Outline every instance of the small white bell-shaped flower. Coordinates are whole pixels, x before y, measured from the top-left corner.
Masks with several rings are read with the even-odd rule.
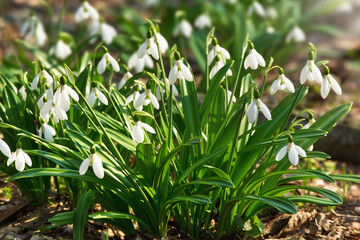
[[[173,36],[176,36],[174,37],[181,35],[187,38],[189,38],[191,35],[193,30],[191,25],[187,20],[183,19],[175,26],[175,27],[173,31]]]
[[[314,61],[315,59],[313,50],[310,50],[308,54],[308,59],[306,64],[303,68],[300,75],[300,83],[303,84],[308,80],[311,81],[315,80],[318,84],[322,84],[322,77],[321,73],[319,69],[316,65]]]
[[[331,88],[332,88],[337,95],[341,95],[342,94],[342,90],[340,86],[335,79],[331,76],[329,68],[325,65],[324,66],[324,75],[323,80],[321,86],[321,95],[324,100],[328,95]]]
[[[210,72],[209,77],[210,79],[214,79],[213,78],[220,69],[225,65],[223,61],[222,61],[218,55],[217,54],[216,61]],[[232,72],[231,69],[228,69],[227,73],[226,71],[226,76],[232,76]]]
[[[15,152],[12,153],[8,159],[7,164],[7,166],[11,165],[15,160],[15,168],[20,172],[22,172],[25,168],[25,164],[31,167],[32,165],[32,161],[28,154],[25,153],[22,149],[22,145],[20,141],[18,141],[16,145],[17,148]]]
[[[136,73],[141,72],[143,71],[145,67],[152,68],[154,68],[154,63],[151,57],[147,54],[142,58],[138,58],[137,53],[137,52],[133,54],[132,54],[130,58],[129,57],[128,65],[129,69],[135,69]]]
[[[147,34],[147,38],[144,43],[141,44],[137,52],[137,57],[141,59],[142,58],[147,54],[148,54],[154,57],[154,59],[158,60],[159,59],[159,55],[157,45],[153,37],[152,31],[150,29]]]
[[[306,36],[302,29],[298,26],[296,24],[288,34],[285,41],[287,42],[291,42],[292,40],[296,42],[304,42],[306,40]]]
[[[125,73],[120,82],[119,85],[118,89],[121,89],[129,79],[133,77],[133,76],[125,66],[127,72]]]
[[[268,15],[267,14],[263,6],[257,1],[253,1],[248,10],[248,15],[252,15],[254,12],[260,16],[260,17],[264,18]]]
[[[60,79],[60,85],[58,89],[56,91],[53,98],[53,101],[55,105],[55,112],[60,120],[65,120],[61,118],[65,117],[64,116],[64,112],[66,113],[70,108],[70,100],[69,95],[74,101],[79,101],[79,97],[77,93],[71,88],[66,85],[67,81],[67,79],[65,76],[61,76]],[[59,110],[64,110],[62,111]]]
[[[0,139],[0,150],[5,156],[10,157],[11,155],[11,151],[8,145],[4,140]]]
[[[91,91],[89,95],[88,96],[87,100],[90,106],[93,107],[97,98],[99,98],[99,99],[104,105],[108,105],[108,101],[106,97],[102,92],[98,90],[95,83],[94,83],[91,89]]]
[[[138,108],[135,108],[135,103],[139,97],[140,96],[140,92],[139,92],[141,88],[140,87],[142,86],[136,85],[134,87],[134,92],[126,98],[125,104],[126,106],[132,102],[133,102],[134,108],[139,111],[141,111],[143,107],[141,104]]]
[[[301,157],[305,157],[307,156],[305,151],[300,147],[299,146],[294,144],[293,139],[290,134],[289,136],[288,134],[288,138],[289,142],[288,145],[285,146],[280,149],[276,156],[276,161],[279,161],[285,157],[288,152],[288,158],[290,162],[293,166],[296,166],[298,164],[299,160],[299,154]]]
[[[257,69],[259,65],[263,67],[265,67],[265,61],[263,57],[256,51],[252,42],[250,40],[249,43],[250,48],[248,56],[245,59],[244,65],[245,69],[248,69],[249,67],[253,70],[255,70]]]
[[[214,37],[213,36],[212,42],[214,46],[209,52],[208,57],[208,64],[209,66],[218,55],[223,62],[224,63],[226,63],[227,62],[225,61],[230,59],[230,55],[228,51],[224,48],[219,45],[217,39]]]
[[[46,83],[48,86],[52,85],[53,81],[53,79],[51,75],[46,71],[44,66],[42,64],[41,67],[42,70],[36,75],[31,84],[31,90],[35,90],[37,87],[40,80],[45,79]]]
[[[52,55],[53,54],[55,54],[55,57],[59,59],[59,60],[63,60],[67,58],[71,53],[72,52],[70,47],[63,41],[62,40],[58,40],[56,44],[56,45],[51,48],[49,53]]]
[[[182,80],[193,81],[193,77],[191,72],[189,68],[182,62],[180,54],[176,51],[174,55],[175,55],[175,63],[171,69],[169,74],[169,78],[170,84],[174,84],[175,83],[177,79]]]
[[[56,134],[55,129],[46,122],[45,121],[45,120],[40,117],[39,120],[39,121],[41,125],[38,131],[38,136],[40,137],[44,136],[44,137],[47,141],[52,142],[53,138]]]
[[[155,109],[159,109],[159,103],[156,97],[151,91],[151,88],[150,83],[148,80],[147,87],[143,93],[138,97],[134,103],[134,107],[137,108],[138,108],[141,106],[145,106],[149,104],[151,102]]]
[[[279,67],[279,77],[275,80],[271,86],[270,90],[270,94],[273,95],[279,90],[282,90],[287,89],[289,92],[294,93],[295,91],[294,87],[292,83],[284,74],[284,73],[283,69]]]
[[[81,164],[79,169],[79,173],[80,175],[84,175],[87,171],[90,165],[91,166],[92,166],[93,171],[96,176],[100,179],[102,179],[104,176],[104,170],[101,158],[96,154],[96,147],[94,144],[94,146],[90,148],[90,153],[89,157],[84,160]]]
[[[271,114],[269,110],[265,104],[260,100],[260,94],[258,90],[256,89],[254,93],[254,98],[248,106],[247,111],[248,121],[249,123],[253,123],[257,121],[259,111],[261,111],[265,117],[269,120],[271,120]]]
[[[195,20],[194,22],[194,26],[199,29],[201,29],[210,28],[212,25],[211,20],[208,15],[204,14],[200,14]]]
[[[106,69],[106,67],[110,64],[112,67],[114,71],[119,72],[120,70],[120,68],[118,63],[107,51],[103,56],[101,60],[99,62],[97,68],[97,73],[100,75],[104,73]]]
[[[144,130],[153,134],[156,134],[155,130],[149,125],[140,121],[136,115],[135,114],[134,119],[135,123],[132,129],[131,134],[132,138],[138,143],[140,143],[144,142]]]
[[[25,41],[29,41],[32,36],[35,38],[35,42],[37,46],[43,46],[47,40],[47,36],[42,23],[36,16],[32,14],[29,19],[25,21],[20,30],[20,37],[26,36],[25,37]]]
[[[97,10],[86,1],[85,0],[77,10],[75,14],[75,20],[77,23],[81,23],[81,22],[90,20],[91,21],[95,21],[99,20],[99,14]]]

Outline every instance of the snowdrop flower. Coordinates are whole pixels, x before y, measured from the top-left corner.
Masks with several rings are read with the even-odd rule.
[[[322,78],[321,73],[319,69],[316,65],[314,61],[314,53],[311,49],[308,54],[308,59],[306,64],[303,68],[300,75],[300,83],[303,84],[308,80],[311,81],[315,80],[318,84],[322,84]]]
[[[117,34],[115,28],[108,24],[104,22],[94,21],[92,21],[89,26],[90,30],[91,28],[90,35],[90,36],[94,36],[98,34],[100,34],[102,41],[109,45]],[[92,44],[95,40],[95,37],[91,42]]]
[[[211,80],[221,68],[225,65],[223,61],[222,62],[219,56],[216,57],[216,62],[211,70],[209,75],[210,79]],[[226,76],[232,76],[232,72],[231,69],[228,69],[227,73],[226,71]]]
[[[97,98],[99,98],[99,99],[104,105],[108,105],[108,101],[105,95],[100,91],[96,88],[96,84],[91,84],[93,85],[91,89],[91,91],[87,99],[88,102],[91,107],[93,107]]]
[[[37,46],[43,46],[47,40],[47,36],[42,23],[35,15],[32,15],[29,19],[25,21],[20,30],[20,37],[25,37],[25,41],[29,41],[32,36],[35,38],[35,42]]]
[[[27,95],[26,91],[25,86],[23,86],[19,89],[19,93],[21,94],[23,101],[26,101]]]
[[[53,79],[51,75],[46,71],[43,65],[41,65],[42,70],[36,75],[31,84],[31,90],[35,90],[37,88],[39,81],[41,81],[44,77],[46,81],[46,83],[48,86],[52,85],[53,81]]]
[[[159,109],[159,103],[156,97],[151,91],[150,87],[150,83],[148,81],[147,86],[147,87],[143,93],[138,97],[134,103],[134,107],[137,108],[138,108],[141,106],[145,106],[149,104],[151,102],[155,109]]]
[[[152,59],[149,55],[145,54],[146,55],[142,58],[138,58],[137,56],[137,53],[134,53],[129,59],[128,65],[129,69],[135,69],[136,73],[141,72],[143,71],[145,67],[152,68],[154,67],[154,64]]]
[[[208,64],[209,66],[218,55],[223,62],[224,63],[226,63],[226,60],[230,59],[230,55],[228,51],[224,48],[221,47],[218,43],[217,39],[214,36],[212,40],[214,47],[209,51],[208,60]]]
[[[7,143],[1,139],[0,140],[0,150],[5,156],[10,157],[11,155],[11,151]]]
[[[52,142],[53,139],[53,135],[54,137],[56,133],[54,128],[46,123],[45,120],[40,117],[39,120],[41,126],[38,131],[38,136],[41,137],[44,135],[44,137],[47,141]]]
[[[129,103],[133,102],[134,108],[139,111],[141,111],[143,107],[141,104],[140,106],[136,108],[135,106],[135,102],[136,102],[140,95],[139,91],[140,89],[139,85],[136,85],[134,88],[134,93],[127,97],[127,98],[125,102],[126,107]]]
[[[173,32],[173,36],[177,36],[182,35],[187,38],[189,38],[191,35],[193,30],[191,25],[187,20],[183,19],[176,25]]]
[[[202,14],[198,16],[195,20],[194,25],[196,28],[201,29],[210,28],[212,24],[211,21],[211,19],[206,14]]]
[[[153,38],[151,30],[149,30],[147,34],[147,38],[144,43],[142,43],[137,52],[137,56],[138,58],[142,58],[147,54],[151,55],[157,60],[159,59],[159,55],[158,50],[156,43]]]
[[[98,64],[97,69],[97,73],[100,75],[104,73],[106,69],[106,68],[110,63],[114,71],[119,72],[120,70],[120,68],[118,63],[107,51],[103,56],[99,63]]]
[[[288,136],[289,142],[287,146],[282,147],[276,156],[276,161],[279,161],[284,158],[287,153],[288,153],[288,158],[292,165],[295,166],[298,164],[299,158],[299,154],[301,157],[305,157],[307,156],[305,151],[300,147],[299,146],[294,144],[293,139],[289,134]]]
[[[342,90],[340,86],[335,79],[331,76],[329,68],[325,65],[324,66],[324,75],[323,80],[321,86],[321,95],[324,100],[328,95],[331,88],[332,88],[337,95],[341,95],[342,94]]]
[[[253,70],[257,69],[259,65],[263,67],[265,67],[265,61],[263,57],[254,49],[254,46],[252,42],[249,42],[250,48],[248,56],[245,59],[244,65],[245,69],[248,69],[249,67]]]
[[[264,18],[268,15],[267,14],[265,10],[262,5],[258,2],[257,1],[253,1],[248,10],[248,15],[252,15],[253,13],[254,12],[260,16],[260,17]]]
[[[92,166],[93,171],[96,176],[100,179],[102,179],[104,176],[104,171],[102,161],[100,157],[96,154],[96,146],[92,146],[90,150],[90,154],[89,157],[84,160],[81,164],[79,169],[79,173],[80,175],[84,175],[90,166]]]
[[[269,110],[265,104],[260,100],[260,94],[258,90],[256,89],[254,98],[250,104],[248,106],[247,111],[248,121],[249,123],[253,123],[257,120],[259,111],[261,111],[268,120],[271,120],[271,114]]]
[[[175,52],[175,63],[171,69],[169,74],[169,78],[170,84],[174,84],[175,83],[177,79],[182,80],[193,81],[193,77],[191,72],[189,68],[182,62],[180,54],[181,53]]]
[[[16,151],[12,153],[8,159],[7,163],[7,167],[15,161],[15,168],[20,172],[22,172],[25,168],[25,164],[31,167],[32,166],[32,162],[30,157],[22,150],[22,146],[20,142],[19,140],[16,145],[17,149]]]
[[[67,112],[70,108],[70,100],[69,95],[74,101],[79,101],[79,97],[77,93],[72,89],[66,85],[67,80],[65,76],[61,76],[60,81],[60,85],[58,89],[56,91],[53,98],[53,101],[55,105],[55,113],[59,116],[57,117],[61,116],[60,120],[64,120],[65,119],[61,119],[64,115],[62,111],[59,110],[61,110],[65,111],[65,116]]]
[[[287,43],[293,40],[296,42],[302,42],[306,40],[306,36],[302,29],[296,25],[295,25],[291,31],[290,31],[286,37],[286,40],[285,40]]]
[[[174,84],[170,84],[170,82],[167,77],[166,79],[166,83],[169,89],[169,85],[172,89],[172,92],[173,96],[177,97],[179,94],[179,93],[175,85]],[[162,100],[161,99],[161,96],[159,88],[159,86],[156,87],[156,92],[155,94],[158,101]],[[165,91],[161,86],[161,91],[164,95]]]
[[[51,55],[55,53],[56,58],[60,59],[58,60],[63,60],[67,58],[71,53],[71,49],[64,41],[60,40],[56,43],[57,44],[50,49],[50,53]]]
[[[270,90],[270,94],[273,95],[279,90],[282,90],[286,89],[292,93],[296,92],[295,91],[294,87],[292,83],[284,74],[284,72],[282,68],[279,68],[279,77],[275,80],[271,86]]]
[[[132,129],[131,134],[132,138],[138,143],[140,143],[144,142],[144,130],[153,134],[156,134],[155,130],[149,125],[140,121],[136,115],[135,114],[134,119],[135,123]]]
[[[85,0],[77,10],[75,14],[75,21],[78,23],[89,20],[93,21],[97,21],[99,19],[99,15],[97,10],[86,1]]]
[[[119,84],[119,89],[121,89],[129,79],[133,77],[133,75],[129,72],[127,68],[126,69],[127,71],[122,78]]]

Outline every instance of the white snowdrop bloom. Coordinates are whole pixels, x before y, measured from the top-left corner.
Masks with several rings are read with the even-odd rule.
[[[160,50],[160,51],[163,55],[169,47],[167,40],[158,32],[156,33],[154,34],[156,34],[156,38],[158,39]],[[155,37],[153,36],[152,38],[154,43],[156,44]]]
[[[193,30],[191,25],[187,20],[183,19],[176,25],[173,32],[173,36],[177,36],[182,35],[187,38],[189,38],[191,35]]]
[[[316,65],[314,61],[314,55],[313,51],[310,51],[308,55],[308,59],[306,64],[303,68],[300,75],[300,83],[303,84],[308,80],[311,81],[315,80],[318,84],[322,84],[322,77],[321,73],[319,69]]]
[[[178,95],[179,97],[179,93],[178,90],[174,84],[170,84],[170,82],[167,77],[166,80],[166,82],[168,87],[170,86],[172,89],[173,96],[177,97]],[[161,96],[159,88],[159,86],[157,86],[156,89],[156,91],[155,95],[158,101],[162,100],[161,99]],[[161,87],[161,91],[164,95],[165,91],[163,88],[162,89]]]
[[[259,96],[255,96],[255,97],[248,106],[247,111],[248,121],[249,123],[253,123],[257,121],[259,111],[261,111],[268,120],[271,120],[271,114],[269,110],[265,104],[259,99],[261,98],[255,98]],[[256,95],[259,95],[259,93],[256,93]]]
[[[210,65],[217,56],[219,56],[221,61],[222,61],[225,63],[227,62],[225,61],[230,59],[230,55],[228,51],[224,48],[222,47],[218,44],[216,39],[215,38],[213,39],[214,47],[209,51],[208,60],[208,65]]]
[[[103,56],[101,60],[99,62],[97,68],[97,73],[100,75],[104,73],[106,69],[106,68],[110,63],[114,71],[119,72],[120,70],[120,68],[118,63],[107,51]]]
[[[63,116],[64,114],[59,110],[61,109],[66,113],[70,108],[70,100],[69,95],[74,101],[79,101],[79,97],[77,93],[71,88],[66,85],[67,80],[65,76],[60,77],[60,85],[58,89],[56,91],[53,98],[53,101],[55,105],[55,112],[58,116]],[[58,118],[62,121],[63,119]]]
[[[96,148],[93,146],[91,149],[91,153],[88,158],[85,159],[81,164],[79,169],[79,173],[80,175],[84,175],[90,166],[92,166],[93,171],[96,176],[100,179],[102,179],[104,176],[104,171],[102,161],[100,157],[96,154]]]
[[[92,21],[89,25],[90,32],[90,36],[94,36],[99,34],[104,42],[109,45],[113,40],[117,33],[114,27],[104,22],[94,21]],[[94,43],[96,39],[96,38],[94,38],[89,42]]]
[[[296,26],[295,25],[291,31],[290,31],[286,37],[286,42],[289,42],[293,40],[296,42],[302,42],[306,40],[306,36],[302,29],[300,27]]]
[[[208,15],[204,14],[199,15],[197,18],[196,18],[194,22],[194,26],[199,29],[201,29],[210,28],[212,25],[211,20]]]
[[[99,15],[97,10],[86,1],[85,0],[77,10],[75,14],[75,21],[78,23],[89,20],[94,21],[99,19]]]
[[[145,54],[145,55],[143,58],[139,58],[137,57],[137,53],[134,53],[129,59],[128,64],[128,68],[131,69],[135,69],[136,73],[141,72],[143,71],[145,67],[152,68],[154,68],[154,63],[152,59],[149,55]]]
[[[135,123],[132,129],[131,134],[132,138],[138,143],[140,143],[144,142],[144,130],[153,134],[156,134],[155,130],[149,125],[147,124],[142,122],[136,118],[135,119]]]
[[[29,19],[25,21],[20,30],[20,37],[25,37],[25,41],[29,41],[31,37],[34,37],[36,45],[39,46],[43,46],[47,40],[47,36],[42,23],[35,15],[32,15]]]
[[[49,86],[52,85],[53,81],[53,79],[51,75],[44,69],[42,70],[36,75],[31,84],[31,90],[35,90],[37,87],[40,80],[44,78],[46,80],[46,84]]]
[[[275,80],[271,86],[270,90],[270,94],[273,95],[279,90],[282,90],[287,89],[289,92],[294,93],[295,91],[294,87],[292,83],[284,74],[283,70],[281,69],[279,69],[279,75],[277,79]]]
[[[17,146],[17,150],[11,154],[9,158],[8,157],[7,166],[8,166],[14,162],[15,160],[15,168],[20,172],[22,172],[25,168],[25,164],[31,167],[32,165],[32,161],[28,154],[25,153],[22,149],[22,148]]]
[[[182,61],[179,53],[175,53],[176,62],[175,63],[171,69],[169,74],[169,78],[170,84],[174,84],[175,83],[177,79],[182,80],[193,81],[193,78],[192,74],[190,70]]]
[[[71,53],[72,52],[71,49],[64,41],[60,40],[56,43],[56,45],[51,48],[49,53],[52,55],[53,54],[55,54],[56,58],[60,59],[58,60],[63,60],[67,58]]]
[[[264,18],[268,15],[267,14],[263,6],[257,1],[253,1],[248,10],[248,15],[252,15],[254,12],[261,17]]]
[[[88,102],[91,107],[93,107],[97,98],[99,98],[99,99],[104,105],[108,105],[108,101],[105,95],[95,87],[92,87],[91,91],[87,99]]]
[[[245,69],[248,69],[249,67],[253,70],[255,70],[257,69],[259,65],[263,67],[265,67],[265,61],[263,57],[254,49],[252,43],[250,43],[251,48],[248,55],[245,59],[244,65]]]
[[[280,161],[282,159],[288,154],[288,158],[290,162],[293,166],[296,166],[298,164],[299,158],[299,154],[301,157],[305,157],[307,156],[305,151],[300,147],[294,144],[292,137],[289,137],[289,141],[288,145],[285,146],[280,149],[276,156],[276,161]]]
[[[159,109],[159,103],[156,97],[151,91],[151,89],[145,89],[145,91],[138,97],[134,103],[134,107],[137,108],[138,108],[141,106],[145,106],[149,104],[151,102],[155,109]]]
[[[23,86],[19,89],[19,93],[21,94],[23,101],[26,101],[27,96],[27,92],[26,91],[25,86]]]
[[[134,76],[129,72],[127,71],[122,78],[119,84],[118,90],[119,89],[120,89],[124,86],[127,81],[128,80]]]
[[[329,70],[327,66],[324,65],[325,71],[324,69],[325,74],[322,81],[321,88],[321,95],[324,100],[328,95],[331,88],[332,88],[337,95],[341,95],[342,94],[342,90],[340,86],[337,82],[331,75]]]
[[[225,64],[219,59],[219,61],[216,61],[216,62],[212,68],[209,75],[210,79],[211,80],[216,74]],[[232,72],[231,69],[228,69],[227,73],[226,71],[226,76],[232,76]]]
[[[153,38],[151,33],[149,34],[150,30],[148,33],[148,37],[145,41],[145,42],[141,44],[137,52],[137,57],[141,59],[142,58],[147,54],[151,55],[152,56],[157,60],[159,59],[159,55],[158,50],[156,43]]]
[[[53,138],[56,134],[55,129],[51,126],[46,123],[44,119],[40,119],[41,126],[38,131],[38,136],[40,137],[44,136],[44,137],[47,141],[52,142]]]
[[[5,156],[10,157],[11,155],[11,151],[7,143],[1,139],[0,140],[0,150]]]

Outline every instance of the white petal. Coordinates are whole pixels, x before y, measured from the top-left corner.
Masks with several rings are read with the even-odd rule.
[[[102,58],[98,64],[97,69],[97,73],[100,75],[104,73],[106,69],[106,55],[104,54]]]
[[[102,179],[104,176],[104,171],[101,159],[100,158],[100,157],[95,154],[94,153],[92,167],[95,174],[98,178]]]
[[[298,155],[299,155],[303,157],[307,157],[306,152],[300,147],[296,145],[295,144],[296,151],[297,149]]]
[[[284,148],[283,146],[277,154],[276,157],[276,161],[279,161],[284,158],[287,152],[287,150],[288,146],[284,146]]]
[[[143,58],[145,55],[147,51],[147,40],[143,43],[142,43],[137,52],[137,57],[139,58]]]
[[[142,127],[147,131],[153,134],[156,134],[155,130],[149,125],[145,123],[141,123]]]
[[[0,139],[0,149],[3,154],[8,157],[12,156],[11,155],[11,151],[7,143],[4,141]]]
[[[139,143],[142,143],[144,140],[144,134],[143,130],[139,124],[139,122],[137,122],[133,127],[132,132],[132,136],[135,141]]]
[[[330,84],[327,79],[326,76],[325,76],[322,83],[321,88],[321,95],[324,100],[328,95],[331,87]]]
[[[253,100],[249,105],[247,109],[248,122],[250,123],[254,123],[257,119],[258,115],[258,110],[255,100]]]
[[[294,143],[290,143],[290,147],[288,155],[289,159],[289,160],[293,166],[296,166],[297,165],[299,160],[298,153],[295,147],[295,144]]]
[[[271,114],[269,110],[265,104],[259,99],[258,98],[258,103],[261,111],[268,120],[271,120]]]
[[[90,159],[89,157],[85,159],[81,164],[79,169],[79,173],[80,175],[84,175],[86,172],[90,164]]]

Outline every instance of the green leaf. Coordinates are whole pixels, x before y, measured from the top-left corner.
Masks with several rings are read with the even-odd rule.
[[[76,206],[74,218],[73,237],[77,240],[83,239],[84,230],[85,228],[85,224],[87,220],[89,207],[92,200],[96,192],[94,191],[90,191],[83,194],[82,194]]]

